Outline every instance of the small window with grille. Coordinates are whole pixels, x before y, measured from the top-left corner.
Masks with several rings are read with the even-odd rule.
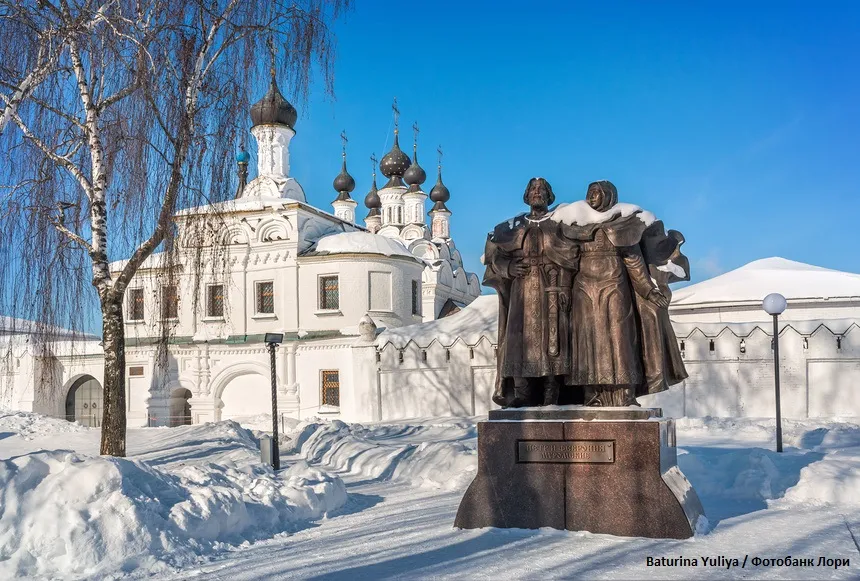
[[[319,306],[320,310],[334,310],[339,309],[339,281],[337,276],[321,276],[319,279]]]
[[[144,319],[144,294],[142,288],[134,288],[129,290],[129,307],[128,305],[129,312],[128,316],[130,321],[140,321]]]
[[[176,285],[166,285],[161,288],[161,301],[162,319],[178,319],[178,308],[179,298]]]
[[[274,314],[274,289],[272,280],[266,282],[260,282],[256,283],[256,310],[258,314]]]
[[[421,293],[421,285],[420,281],[412,280],[412,315],[421,315],[421,308],[420,310],[421,303],[420,299]]]
[[[321,373],[321,381],[322,385],[321,390],[321,404],[325,406],[339,407],[340,403],[339,394],[340,385],[339,384],[339,371],[335,370],[323,370]]]
[[[207,317],[216,318],[223,318],[224,314],[224,298],[223,285],[218,284],[207,286],[207,292],[206,311]]]

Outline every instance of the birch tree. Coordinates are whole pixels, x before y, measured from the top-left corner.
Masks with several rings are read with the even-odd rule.
[[[126,450],[124,292],[142,263],[158,249],[171,248],[175,234],[173,215],[179,208],[231,198],[232,159],[244,142],[251,91],[258,92],[271,64],[267,45],[277,47],[278,74],[297,100],[305,103],[315,74],[329,95],[333,94],[334,37],[330,27],[350,0],[256,1],[244,0],[0,0],[0,289],[0,313],[37,321],[39,325],[79,327],[87,322],[87,304],[99,305],[104,351],[104,390],[101,454],[123,456]],[[111,275],[109,261],[128,257],[119,272]]]

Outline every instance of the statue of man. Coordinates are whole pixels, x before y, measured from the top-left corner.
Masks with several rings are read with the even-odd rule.
[[[560,224],[550,219],[548,208],[556,199],[550,185],[544,178],[532,178],[524,193],[524,202],[530,206],[530,211],[498,225],[488,237],[484,258],[486,268],[484,284],[497,289],[499,297],[499,326],[497,356],[497,379],[493,402],[505,407],[520,407],[528,405],[553,405],[558,403],[560,387],[571,370],[570,333],[570,289],[577,266],[578,244],[559,236]]]
[[[556,211],[552,217],[560,222],[562,236],[579,244],[580,252],[579,269],[573,284],[571,335],[572,362],[567,384],[583,388],[585,405],[600,406],[618,406],[637,405],[636,396],[659,392],[684,379],[686,375],[668,315],[669,298],[655,283],[649,267],[663,268],[672,257],[679,259],[683,256],[677,251],[684,238],[679,235],[666,237],[661,222],[635,206],[618,204],[617,190],[610,181],[598,181],[589,185],[585,202],[576,202]],[[670,274],[662,277],[667,292],[669,282],[683,279]]]

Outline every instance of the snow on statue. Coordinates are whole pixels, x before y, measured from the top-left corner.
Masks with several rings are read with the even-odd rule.
[[[554,199],[550,185],[540,177],[530,181],[524,198],[533,210],[498,225],[487,239],[485,284],[496,288],[499,294],[499,355],[495,402],[503,406],[546,405],[557,403],[583,403],[594,406],[621,406],[635,404],[638,396],[664,391],[687,377],[668,314],[671,292],[667,284],[689,279],[689,263],[679,249],[685,238],[677,231],[665,232],[662,222],[633,204],[618,203],[617,189],[610,181],[590,183],[585,200],[547,210]],[[535,383],[542,378],[545,386],[544,398],[536,396]],[[554,355],[566,361],[553,361],[553,366],[535,365]],[[563,382],[565,387],[553,398],[554,386]],[[538,191],[549,192],[541,201]]]

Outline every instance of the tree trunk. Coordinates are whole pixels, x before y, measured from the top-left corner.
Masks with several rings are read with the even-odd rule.
[[[125,349],[124,326],[122,307],[122,296],[118,299],[109,299],[102,302],[104,362],[104,379],[103,418],[101,430],[101,439],[100,454],[125,457],[126,451]]]

